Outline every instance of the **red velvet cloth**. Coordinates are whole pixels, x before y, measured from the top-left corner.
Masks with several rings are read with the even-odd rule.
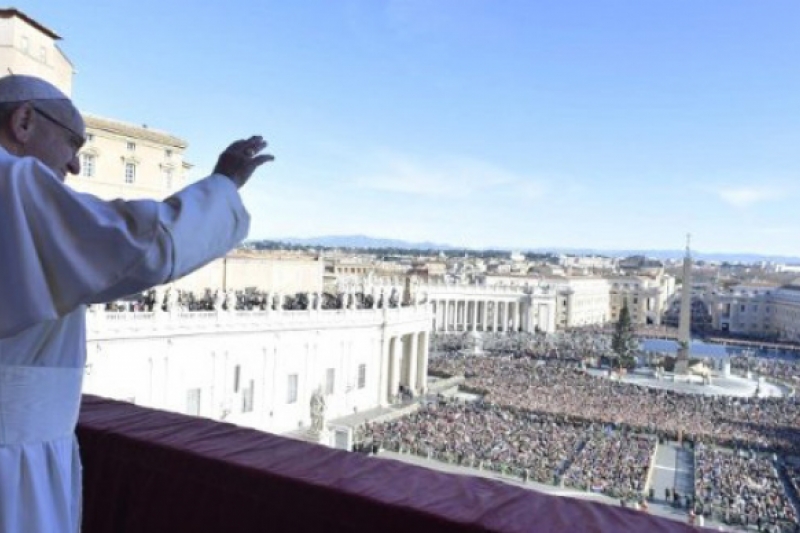
[[[85,395],[77,432],[84,466],[84,533],[278,532],[410,532],[414,533],[475,532],[529,533],[534,532],[570,533],[594,531],[678,532],[692,530],[689,526],[629,509],[544,494],[485,479],[442,473],[390,460],[380,460],[218,422],[134,406],[129,404]]]

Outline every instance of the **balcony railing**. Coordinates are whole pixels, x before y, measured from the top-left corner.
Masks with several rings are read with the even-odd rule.
[[[464,532],[533,533],[537,532],[568,533],[579,531],[611,532],[628,531],[657,532],[694,531],[688,525],[625,508],[538,493],[487,479],[443,473],[390,460],[376,459],[199,418],[138,407],[131,404],[85,396],[78,431],[84,468],[84,533],[173,533],[340,532],[357,533],[392,532],[437,533]]]
[[[430,307],[426,303],[407,307],[370,309],[235,311],[188,311],[160,312],[113,311],[93,310],[87,314],[88,338],[93,339],[112,333],[122,333],[151,334],[155,331],[205,331],[211,328],[224,331],[281,330],[291,326],[312,329],[328,327],[378,326],[382,324],[392,325],[416,321],[429,322],[431,315]]]

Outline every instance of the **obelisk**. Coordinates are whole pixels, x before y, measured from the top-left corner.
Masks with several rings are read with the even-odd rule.
[[[690,235],[687,234],[686,252],[683,264],[683,278],[681,296],[679,321],[678,336],[678,340],[679,346],[674,371],[675,374],[684,375],[688,374],[690,346],[691,340],[691,295],[692,279],[691,275],[692,261],[690,249]]]

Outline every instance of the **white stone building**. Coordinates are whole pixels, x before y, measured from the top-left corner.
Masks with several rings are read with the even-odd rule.
[[[600,256],[561,255],[558,259],[559,265],[574,271],[588,271],[586,272],[613,270],[616,261],[612,258]]]
[[[768,314],[769,317],[768,322],[770,332],[776,336],[779,340],[795,342],[800,342],[800,285],[794,284],[790,284],[778,288],[770,294],[770,303],[772,304]]]
[[[148,198],[163,199],[187,185],[187,172],[192,166],[183,159],[187,142],[173,135],[143,126],[139,126],[84,114],[86,126],[87,141],[79,153],[81,172],[76,176],[68,176],[67,183],[75,189],[106,199],[133,199]]]
[[[430,307],[422,305],[399,308],[289,311],[274,311],[114,313],[97,310],[88,312],[88,356],[84,390],[88,393],[129,401],[142,405],[222,420],[277,433],[289,432],[310,426],[310,400],[317,389],[326,397],[326,420],[387,405],[396,399],[400,384],[419,394],[426,390],[429,333],[431,321]]]
[[[62,39],[57,33],[18,10],[10,7],[10,9],[0,9],[0,66],[2,66],[2,76],[9,73],[35,76],[47,80],[67,95],[71,95],[74,67],[56,43]]]
[[[304,292],[323,292],[324,262],[311,256],[289,256],[251,251],[237,250],[225,257],[216,260],[170,285],[180,290],[192,292],[196,295],[202,295],[206,289],[242,291],[249,289],[254,289],[263,292],[277,292],[289,295]]]
[[[615,323],[618,319],[624,303],[627,303],[631,318],[633,324],[644,325],[648,324],[660,325],[664,311],[666,311],[670,297],[675,293],[675,278],[667,274],[660,274],[653,276],[622,276],[612,277],[608,279],[610,287],[610,309],[609,320]]]
[[[726,291],[718,291],[707,293],[703,298],[707,305],[711,318],[711,328],[724,333],[758,337],[767,337],[777,333],[772,324],[777,308],[772,294],[777,290],[778,286],[752,286],[738,285]]]
[[[439,283],[435,284],[419,285],[415,289],[418,298],[425,298],[432,306],[432,330],[437,332],[500,331],[553,332],[556,328],[556,309],[555,292],[551,287],[536,285],[520,286],[500,285],[459,285]]]
[[[560,329],[604,324],[609,321],[609,284],[606,279],[595,277],[555,277],[548,278],[543,282],[555,287],[557,293],[556,302],[556,326]]]
[[[800,342],[800,284],[793,283],[784,286],[768,285],[742,285],[733,287],[729,290],[709,293],[704,298],[711,315],[713,329],[729,334],[792,342]]]

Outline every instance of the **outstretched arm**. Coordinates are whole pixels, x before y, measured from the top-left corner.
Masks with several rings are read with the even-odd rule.
[[[225,254],[245,237],[249,229],[249,217],[236,189],[246,183],[257,167],[273,158],[260,152],[267,144],[258,136],[232,144],[223,152],[215,169],[219,172],[187,187],[162,202],[144,200],[107,202],[90,195],[78,193],[63,184],[50,170],[33,158],[17,158],[3,153],[0,160],[0,216],[0,248],[4,259],[0,266],[0,338],[13,334],[42,321],[55,319],[84,304],[104,301],[139,292],[182,276]]]

